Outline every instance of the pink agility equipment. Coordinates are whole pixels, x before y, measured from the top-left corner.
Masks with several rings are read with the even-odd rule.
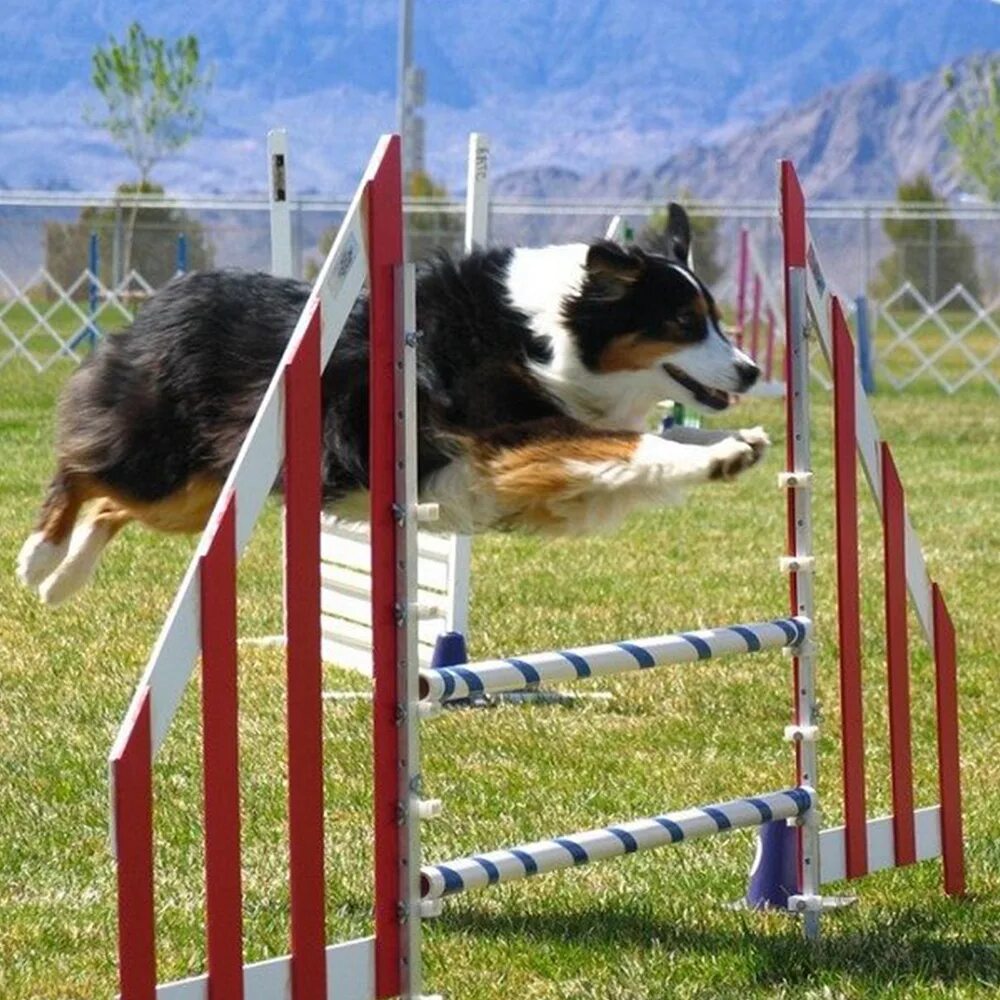
[[[737,345],[757,363],[762,372],[762,380],[754,390],[753,395],[780,395],[785,387],[776,376],[780,369],[780,352],[783,332],[777,318],[783,314],[766,268],[747,227],[740,229],[737,270],[735,338]]]
[[[740,828],[785,821],[795,826],[797,874],[787,908],[804,915],[807,934],[817,933],[820,912],[837,899],[820,895],[822,885],[942,855],[947,893],[964,892],[954,629],[939,588],[930,582],[889,449],[879,439],[856,373],[851,338],[838,300],[829,294],[805,221],[804,201],[791,163],[781,164],[787,346],[785,352],[787,455],[788,551],[780,563],[790,578],[791,616],[774,620],[421,671],[418,654],[417,522],[436,513],[416,499],[415,282],[412,267],[404,263],[399,140],[392,135],[380,141],[218,501],[133,698],[110,756],[112,839],[118,871],[119,973],[122,1000],[422,1000],[421,925],[452,894]],[[792,652],[795,786],[429,865],[421,862],[420,826],[440,805],[421,798],[419,722],[464,690],[532,689],[545,682],[683,664],[693,670],[703,658],[783,647]],[[328,945],[325,924],[323,761],[320,635],[320,375],[366,281],[370,300],[370,408],[373,661],[374,863],[374,935]],[[236,592],[236,562],[282,468],[286,494],[284,579],[287,634],[290,955],[244,964],[240,829]],[[152,768],[200,653],[202,668],[207,973],[172,983],[157,983],[154,896]],[[843,732],[844,826],[820,830],[817,788],[810,437],[809,432],[810,326],[834,372],[838,621]],[[858,578],[856,451],[884,523],[893,816],[870,819],[866,813]],[[906,591],[935,656],[940,803],[914,808],[906,624]]]

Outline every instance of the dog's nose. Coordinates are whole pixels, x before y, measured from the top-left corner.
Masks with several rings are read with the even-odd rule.
[[[737,365],[737,370],[739,381],[739,392],[744,392],[751,388],[757,381],[761,373],[760,368],[751,362],[739,362]]]

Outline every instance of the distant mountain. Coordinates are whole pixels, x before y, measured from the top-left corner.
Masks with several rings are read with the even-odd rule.
[[[428,166],[455,191],[462,186],[465,135],[473,128],[491,133],[498,170],[562,168],[590,177],[618,168],[623,175],[653,171],[677,154],[708,173],[725,165],[715,154],[737,135],[864,73],[883,71],[901,87],[972,51],[1000,49],[1000,6],[987,0],[766,0],[687,0],[683,3],[640,0],[464,0],[456,4],[416,0],[415,54],[428,78],[427,134]],[[100,131],[82,125],[81,109],[93,99],[88,77],[92,48],[137,17],[151,33],[173,36],[194,31],[215,71],[209,126],[202,138],[157,170],[157,179],[175,191],[239,191],[263,188],[263,137],[268,127],[286,125],[293,140],[292,182],[296,189],[345,195],[352,187],[376,136],[394,125],[397,0],[245,0],[237,10],[225,0],[203,0],[198,5],[154,4],[148,0],[7,0],[0,8],[0,89],[0,182],[12,187],[66,186],[105,190],[132,170]]]
[[[610,169],[586,175],[555,168],[515,171],[498,178],[493,193],[503,197],[657,199],[683,190],[705,200],[772,198],[775,190],[775,161],[786,156],[794,160],[808,194],[815,198],[894,198],[899,181],[924,171],[931,176],[936,190],[945,197],[955,194],[958,186],[953,154],[944,135],[944,121],[952,102],[940,69],[918,81],[904,82],[885,72],[872,72],[825,91],[799,107],[780,112],[764,122],[711,145],[696,144],[669,157],[649,170]],[[954,64],[960,74],[964,63]]]

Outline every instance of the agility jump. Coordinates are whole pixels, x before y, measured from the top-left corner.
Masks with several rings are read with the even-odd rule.
[[[810,933],[818,928],[822,884],[943,854],[946,892],[964,891],[953,631],[940,590],[930,583],[887,447],[881,449],[850,356],[850,339],[838,302],[830,296],[805,225],[804,203],[791,163],[781,165],[788,345],[786,356],[788,464],[780,480],[788,495],[789,545],[781,565],[791,578],[791,615],[773,621],[460,666],[438,673],[420,670],[417,652],[416,527],[431,511],[416,502],[414,280],[403,258],[399,141],[389,136],[380,142],[189,567],[111,753],[112,841],[117,859],[120,981],[123,1000],[205,1000],[210,997],[366,1000],[424,997],[420,953],[422,917],[437,911],[442,895],[765,822],[794,822],[799,832],[798,877],[788,908],[807,914]],[[534,685],[780,646],[792,649],[794,722],[785,735],[795,744],[796,770],[793,787],[431,865],[422,865],[419,823],[436,809],[420,796],[419,720],[462,688]],[[371,464],[372,621],[374,668],[375,936],[326,945],[324,920],[319,541],[320,374],[367,276],[371,309],[371,433],[380,443]],[[286,475],[285,586],[287,619],[291,954],[243,967],[236,673],[236,563],[282,464]],[[208,971],[191,979],[158,986],[154,949],[152,768],[200,652],[202,664]],[[808,378],[809,323],[834,366],[837,389],[837,547],[846,824],[826,831],[819,828],[812,591]],[[885,519],[887,619],[894,815],[870,820],[865,811],[858,623],[855,447]],[[905,616],[907,586],[936,659],[940,803],[913,809]]]

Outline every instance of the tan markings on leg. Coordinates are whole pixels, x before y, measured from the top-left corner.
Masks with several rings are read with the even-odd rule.
[[[134,519],[157,531],[193,533],[203,530],[221,489],[221,483],[206,476],[193,477],[172,495],[156,502],[142,502],[116,491],[92,476],[74,476],[70,487],[55,495],[43,511],[42,528],[27,540],[18,559],[18,575],[28,586],[39,586],[40,597],[48,604],[59,604],[81,589],[91,578],[106,546],[125,525]],[[83,521],[73,526],[82,505],[92,499]],[[45,530],[62,539],[58,543],[46,541]]]
[[[482,458],[477,462],[478,470],[497,499],[503,519],[512,525],[549,531],[564,527],[572,511],[567,507],[593,487],[593,478],[581,474],[581,469],[607,463],[627,465],[638,443],[638,435],[626,433],[543,441],[505,450]]]
[[[92,518],[100,515],[106,521],[123,515],[124,521],[135,520],[157,531],[175,533],[197,533],[204,529],[221,489],[221,482],[208,476],[196,475],[171,495],[155,501],[144,501],[136,499],[121,491],[112,488],[92,477],[87,478],[84,487],[88,498],[99,498],[100,508],[94,508]]]
[[[131,516],[110,499],[102,498],[89,507],[84,518],[73,531],[68,554],[51,575],[46,578],[39,590],[40,597],[46,603],[54,606],[62,603],[82,589],[93,576],[105,548],[121,528],[131,520]]]
[[[180,489],[164,499],[150,503],[137,502],[124,497],[114,497],[115,501],[134,519],[155,530],[174,533],[196,533],[203,530],[221,491],[222,482],[207,476],[194,476]]]
[[[598,370],[604,373],[644,370],[649,368],[666,355],[675,347],[668,342],[644,338],[638,333],[630,333],[615,338],[609,342],[602,352],[598,361]]]
[[[126,525],[133,520],[132,515],[115,501],[107,497],[99,499],[87,512],[86,516],[87,522],[104,524],[109,531],[109,541]]]
[[[80,477],[65,473],[61,468],[52,481],[44,500],[35,531],[26,540],[19,553],[17,561],[17,576],[25,586],[38,587],[58,567],[65,557],[70,543],[70,539],[82,505],[89,498]]]
[[[41,512],[37,528],[47,542],[58,545],[67,540],[71,533],[82,504],[93,495],[86,492],[84,478],[74,475],[66,475],[60,486],[53,486],[46,498]]]

